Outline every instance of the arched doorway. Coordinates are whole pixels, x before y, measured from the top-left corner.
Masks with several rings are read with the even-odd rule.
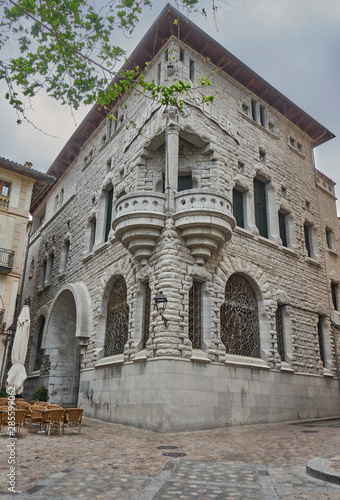
[[[49,375],[48,386],[50,402],[63,404],[65,406],[76,406],[78,397],[80,366],[80,347],[76,338],[77,312],[75,299],[73,293],[67,289],[60,293],[52,307],[47,323],[44,341],[45,352],[48,356],[50,366],[49,371]]]

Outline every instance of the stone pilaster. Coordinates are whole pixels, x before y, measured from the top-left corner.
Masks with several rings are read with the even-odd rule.
[[[179,132],[180,128],[177,122],[177,109],[173,107],[168,107],[165,114],[166,124],[166,158],[165,181],[165,192],[167,196],[167,211],[168,215],[173,215],[175,204],[175,196],[178,190],[178,166],[179,144]]]

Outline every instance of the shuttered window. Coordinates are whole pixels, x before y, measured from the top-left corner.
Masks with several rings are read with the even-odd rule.
[[[261,236],[268,238],[267,208],[266,197],[266,186],[263,182],[258,179],[254,179],[254,199],[255,219],[255,223],[258,229]]]
[[[107,194],[106,216],[105,236],[105,241],[108,241],[108,236],[111,229],[112,217],[112,213],[113,193],[113,189],[111,189]]]
[[[306,249],[309,257],[311,257],[311,241],[310,226],[304,224],[304,229],[305,247]]]
[[[236,189],[233,189],[233,214],[239,227],[244,228],[244,215],[243,198],[244,194]]]
[[[184,191],[182,190],[192,189],[192,176],[190,175],[182,175],[178,177],[178,191]]]

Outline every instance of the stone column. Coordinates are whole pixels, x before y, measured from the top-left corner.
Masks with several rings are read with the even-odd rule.
[[[166,129],[165,133],[166,139],[166,156],[165,179],[165,192],[167,196],[167,202],[166,211],[168,217],[172,215],[174,211],[174,200],[178,190],[178,165],[179,143],[179,126],[177,122],[177,109],[173,107],[169,107],[165,112],[166,124]]]

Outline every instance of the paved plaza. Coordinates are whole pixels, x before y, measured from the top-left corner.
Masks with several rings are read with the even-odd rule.
[[[1,437],[0,464],[0,497],[5,499],[10,497],[49,499],[169,500],[272,500],[276,499],[295,500],[340,500],[340,486],[311,477],[306,472],[306,462],[317,456],[321,457],[330,454],[339,455],[340,445],[340,420],[330,420],[314,422],[253,425],[183,433],[160,434],[120,425],[84,418],[82,432],[78,435],[76,429],[71,428],[68,436],[60,436],[55,432],[48,437],[35,431],[29,434],[26,428],[24,437],[16,440],[15,454],[16,464],[16,494],[7,493],[8,455],[8,437]],[[332,464],[334,470],[339,469],[339,461],[335,460]]]

